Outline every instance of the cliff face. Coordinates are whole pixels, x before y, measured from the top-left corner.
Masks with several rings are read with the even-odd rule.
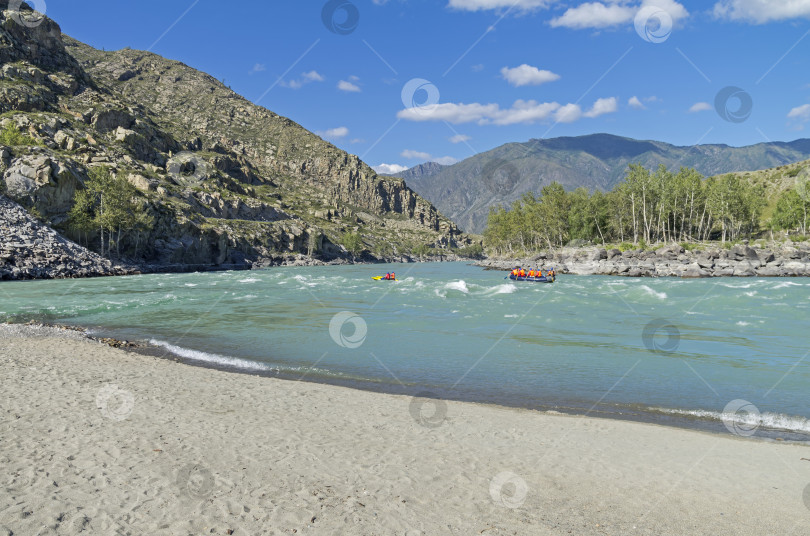
[[[0,146],[0,191],[63,231],[71,234],[67,219],[75,190],[83,188],[90,168],[104,165],[136,186],[141,210],[151,215],[151,229],[123,238],[123,250],[133,261],[164,264],[248,264],[292,254],[307,254],[327,260],[349,256],[340,242],[346,233],[360,233],[368,254],[389,258],[402,257],[418,246],[463,247],[472,241],[399,179],[378,176],[369,166],[289,120],[244,99],[205,73],[150,53],[128,50],[101,52],[63,35],[55,21],[27,12],[10,12],[7,0],[0,0],[0,128],[18,130],[28,140]],[[83,238],[93,247],[99,239],[91,233]]]

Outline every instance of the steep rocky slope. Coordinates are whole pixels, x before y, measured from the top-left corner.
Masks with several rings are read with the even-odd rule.
[[[274,262],[297,253],[327,260],[351,256],[341,242],[347,234],[359,233],[367,257],[403,258],[415,247],[431,246],[449,249],[467,246],[472,241],[400,179],[381,177],[357,157],[347,154],[289,120],[248,102],[209,76],[183,64],[140,51],[101,52],[61,34],[58,24],[47,18],[9,11],[9,0],[0,0],[0,128],[18,130],[30,140],[0,147],[0,191],[68,235],[96,247],[99,239],[91,232],[85,237],[71,232],[67,216],[76,190],[84,188],[91,167],[105,166],[137,187],[140,210],[150,215],[152,224],[146,231],[124,235],[122,250],[133,261],[152,264],[239,265]]]
[[[0,196],[0,280],[9,279],[29,279],[104,276],[130,273],[133,269],[115,265],[108,260],[66,239],[30,215],[24,208],[3,196]]]
[[[482,232],[491,206],[511,203],[527,192],[538,192],[553,181],[560,182],[568,191],[583,186],[591,190],[609,190],[624,178],[629,163],[640,163],[650,169],[662,164],[676,170],[680,167],[693,167],[706,176],[732,172],[772,168],[810,158],[810,140],[803,139],[788,143],[763,143],[747,147],[732,147],[725,145],[704,145],[681,147],[654,141],[643,141],[604,134],[586,136],[531,140],[525,143],[511,143],[477,155],[428,175],[417,173],[410,174],[407,183],[468,232]]]

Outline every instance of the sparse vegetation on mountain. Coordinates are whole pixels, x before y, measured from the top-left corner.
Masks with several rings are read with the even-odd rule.
[[[32,28],[12,21],[6,0],[0,2],[0,191],[69,236],[96,250],[140,265],[202,267],[246,267],[296,261],[302,255],[321,261],[348,261],[353,255],[341,242],[346,233],[357,233],[370,255],[383,251],[388,260],[406,259],[413,244],[429,243],[441,250],[466,247],[475,242],[399,179],[379,176],[360,159],[337,148],[288,119],[247,101],[213,78],[188,66],[150,53],[126,49],[114,52],[99,51],[61,34],[58,24],[47,18]],[[98,167],[107,168],[109,175],[99,176]]]

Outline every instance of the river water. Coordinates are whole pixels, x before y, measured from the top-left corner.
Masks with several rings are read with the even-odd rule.
[[[192,363],[250,373],[337,384],[373,390],[648,421],[799,440],[810,439],[810,347],[807,330],[810,313],[810,279],[637,279],[597,276],[559,276],[555,284],[517,283],[503,279],[505,274],[458,263],[266,269],[262,271],[148,275],[97,279],[0,283],[0,322],[34,320],[87,327],[95,334],[150,343],[154,354],[175,356]],[[371,277],[396,269],[399,282],[372,281]]]

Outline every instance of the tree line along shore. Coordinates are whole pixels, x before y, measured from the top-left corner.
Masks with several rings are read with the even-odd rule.
[[[596,191],[591,194],[583,187],[568,193],[556,182],[543,188],[539,197],[529,192],[508,208],[498,207],[491,210],[484,236],[485,249],[491,256],[519,258],[535,252],[554,250],[570,244],[600,244],[607,248],[611,243],[621,250],[637,249],[646,251],[651,245],[678,242],[690,249],[689,244],[717,242],[723,245],[767,236],[771,238],[790,233],[806,237],[808,210],[810,206],[810,168],[793,168],[786,173],[787,186],[751,181],[734,174],[705,178],[694,169],[684,167],[675,173],[662,166],[653,172],[638,164],[630,166],[625,179],[609,192]]]

